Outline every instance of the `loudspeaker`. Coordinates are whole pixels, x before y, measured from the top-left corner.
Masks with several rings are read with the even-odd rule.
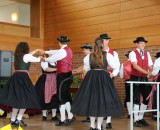
[[[12,51],[8,51],[0,50],[0,77],[10,77],[12,74]]]

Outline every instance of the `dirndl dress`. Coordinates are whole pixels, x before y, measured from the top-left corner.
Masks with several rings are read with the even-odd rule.
[[[4,109],[7,108],[5,109],[12,110],[8,108],[26,109],[40,109],[40,106],[37,94],[35,88],[32,83],[27,72],[15,72],[9,79],[6,84],[5,84],[3,88],[0,89],[0,104],[6,107],[0,107]]]
[[[58,108],[58,99],[57,94],[53,95],[53,96],[50,102],[49,103],[45,103],[45,86],[46,78],[47,74],[52,75],[55,77],[55,78],[54,80],[50,82],[50,84],[54,84],[56,86],[56,72],[52,72],[50,73],[44,73],[40,76],[35,85],[36,90],[37,92],[41,107],[42,110],[45,110]]]
[[[81,84],[74,102],[71,110],[74,114],[85,116],[101,117],[114,116],[119,116],[123,115],[123,111],[121,102],[119,96],[117,92],[114,84],[110,76],[105,70],[101,69],[92,69],[90,70],[89,70],[84,78],[83,82]]]

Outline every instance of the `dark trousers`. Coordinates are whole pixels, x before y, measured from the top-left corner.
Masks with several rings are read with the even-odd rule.
[[[130,84],[129,83],[125,83],[125,103],[128,102],[130,102]],[[126,80],[125,82],[129,81],[130,80]]]
[[[157,91],[158,90],[154,91],[152,105],[152,109],[157,109]],[[159,75],[156,81],[156,82],[160,82],[160,75]],[[151,113],[154,115],[155,115],[158,113],[156,112]],[[159,92],[160,94],[160,90],[159,88]],[[160,101],[160,96],[159,99]],[[160,86],[159,85],[159,87],[160,87]]]
[[[135,104],[139,105],[140,103],[140,94],[142,94],[143,99],[143,103],[144,105],[148,105],[148,101],[150,100],[147,100],[147,98],[151,91],[152,87],[150,84],[133,84],[133,100],[134,104]],[[147,78],[144,77],[140,77],[131,75],[130,81],[137,81],[144,82],[148,82],[148,78],[146,77]]]
[[[66,103],[67,102],[73,103],[72,102],[72,100],[71,95],[69,91],[69,89],[73,81],[73,77],[72,72],[67,72],[69,73],[62,73],[57,75],[57,82],[58,94],[57,92],[59,100],[59,105],[62,105]]]

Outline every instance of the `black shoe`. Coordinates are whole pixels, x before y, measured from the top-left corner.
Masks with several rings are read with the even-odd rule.
[[[19,126],[24,127],[28,125],[26,124],[21,120],[16,120],[15,122],[17,126]]]
[[[143,127],[143,126],[139,121],[135,121],[137,122],[134,122],[134,126],[139,127]]]
[[[106,129],[112,129],[112,124],[110,123],[106,123]]]
[[[152,115],[152,119],[155,121],[157,121],[157,115]]]
[[[89,130],[96,130],[98,129],[94,128],[90,127]]]
[[[55,116],[51,118],[52,121],[56,121],[59,120],[57,116]]]
[[[16,126],[18,125],[14,122],[16,121],[10,121],[11,126]]]
[[[81,122],[90,122],[90,118],[88,117],[87,116],[86,120],[82,120]]]
[[[139,120],[139,122],[144,126],[149,126],[149,124],[143,119]]]
[[[68,124],[70,124],[77,119],[74,117],[70,118],[72,119],[68,119]]]
[[[68,122],[66,120],[62,122],[60,119],[59,122],[56,124],[54,125],[59,126],[64,126],[68,125]]]
[[[44,115],[42,118],[42,121],[46,121],[47,119],[46,115],[45,117]]]

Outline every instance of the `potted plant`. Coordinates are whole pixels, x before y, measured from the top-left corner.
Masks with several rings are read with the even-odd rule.
[[[70,88],[70,91],[72,95],[73,100],[74,102],[74,99],[78,90],[79,87],[82,81],[81,82],[80,75],[74,75],[73,80],[73,82]]]

